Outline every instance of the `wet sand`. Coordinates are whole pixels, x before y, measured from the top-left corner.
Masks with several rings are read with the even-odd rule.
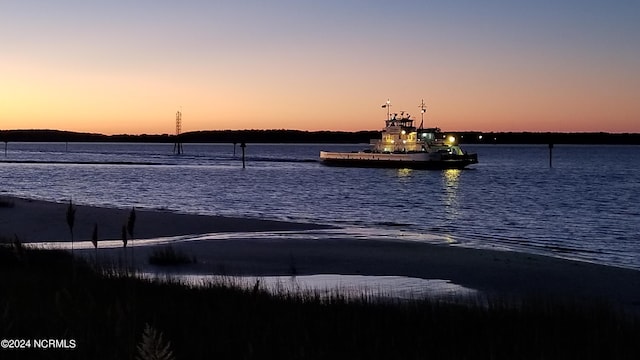
[[[210,233],[216,232],[305,230],[310,229],[326,228],[326,226],[257,219],[194,215],[161,210],[147,210],[137,208],[134,237],[141,239],[169,236]],[[0,207],[0,236],[11,237],[18,236],[22,243],[70,241],[71,236],[66,217],[68,203],[60,203],[0,196],[0,200],[14,203],[13,207]],[[120,209],[78,205],[74,204],[76,211],[74,227],[74,237],[76,241],[91,240],[94,224],[98,224],[100,240],[121,240],[122,225],[126,225],[131,209]]]
[[[532,296],[540,299],[559,298],[574,300],[585,299],[610,302],[640,311],[640,271],[619,268],[515,252],[465,248],[456,246],[372,238],[364,239],[341,237],[339,230],[319,238],[313,235],[326,230],[326,226],[263,220],[179,214],[166,211],[138,210],[134,238],[142,239],[170,236],[227,232],[240,235],[231,238],[209,239],[178,238],[170,241],[176,249],[196,258],[198,263],[179,268],[183,272],[207,274],[271,276],[276,275],[349,274],[366,275],[391,275],[430,279],[441,279],[491,295],[511,297]],[[0,237],[11,238],[16,235],[24,242],[68,241],[70,236],[65,217],[67,204],[62,204],[11,198],[14,207],[0,207]],[[75,229],[76,241],[88,241],[95,221],[99,223],[100,239],[120,239],[121,228],[126,222],[130,209],[118,209],[78,206]],[[135,246],[135,265],[150,270],[163,270],[145,264],[154,246]],[[122,258],[123,250],[119,248],[99,249],[99,259],[112,262]],[[258,236],[261,232],[285,231],[280,236],[271,238]],[[77,253],[92,258],[94,249],[77,249]],[[287,238],[286,231],[296,235]]]

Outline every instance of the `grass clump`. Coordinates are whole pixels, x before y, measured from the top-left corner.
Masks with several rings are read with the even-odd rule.
[[[137,347],[137,353],[136,360],[174,360],[173,354],[170,348],[170,342],[165,342],[162,337],[162,333],[157,331],[157,330],[148,324],[146,324],[142,335],[142,339]]]
[[[173,246],[169,245],[154,250],[149,257],[149,264],[153,265],[162,266],[170,266],[190,264],[196,262],[196,259],[192,257],[189,257],[186,253],[176,250]]]

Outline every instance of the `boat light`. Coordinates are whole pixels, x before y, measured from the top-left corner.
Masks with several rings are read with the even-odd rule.
[[[455,137],[450,135],[450,137],[449,135],[447,139],[448,141],[448,142],[452,144],[455,143],[456,139]]]
[[[401,132],[402,135],[405,135],[406,133],[405,129],[404,131],[403,129]]]

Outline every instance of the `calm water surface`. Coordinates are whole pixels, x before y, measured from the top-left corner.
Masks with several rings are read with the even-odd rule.
[[[358,150],[364,145],[285,145],[247,144],[247,168],[242,170],[239,145],[235,156],[232,144],[184,144],[185,155],[173,156],[173,144],[128,144],[62,143],[9,143],[7,155],[0,155],[0,193],[33,198],[62,201],[73,197],[74,202],[119,207],[167,208],[181,212],[267,218],[333,224],[364,231],[369,234],[386,233],[436,235],[442,241],[473,247],[508,249],[571,258],[640,269],[640,146],[555,146],[553,168],[549,168],[547,145],[487,145],[465,146],[466,150],[478,153],[480,162],[466,170],[430,171],[426,170],[341,168],[325,167],[316,161],[320,150]],[[420,242],[421,236],[406,236]]]

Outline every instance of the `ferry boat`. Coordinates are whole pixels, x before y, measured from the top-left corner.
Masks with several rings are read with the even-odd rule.
[[[478,162],[477,153],[470,154],[461,149],[455,136],[442,133],[439,128],[423,128],[426,108],[423,100],[420,106],[422,118],[420,127],[416,128],[413,120],[409,114],[403,111],[399,114],[390,112],[391,104],[389,100],[382,107],[387,109],[387,119],[380,139],[374,139],[370,141],[371,148],[366,150],[350,152],[338,152],[320,151],[320,160],[324,165],[363,167],[379,167],[425,169],[461,169]]]

